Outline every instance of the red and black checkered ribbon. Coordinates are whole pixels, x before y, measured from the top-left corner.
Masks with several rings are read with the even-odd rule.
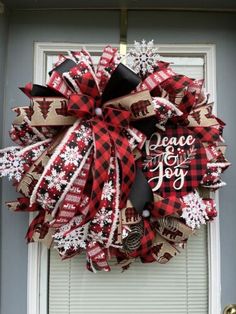
[[[222,140],[221,135],[222,133],[221,128],[212,126],[208,127],[204,127],[198,126],[200,127],[189,127],[190,130],[194,132],[195,136],[201,140],[203,142],[221,142]]]
[[[188,116],[195,104],[197,99],[195,93],[190,92],[186,92],[186,93],[183,97],[179,105],[178,104],[178,109],[184,114],[179,117],[176,117],[172,118],[172,122],[176,122],[182,124],[180,125],[184,125],[188,123],[187,116],[188,118]]]
[[[169,94],[171,95],[175,95],[179,93],[188,86],[193,83],[193,80],[183,75],[174,75],[169,78],[161,83],[161,87]]]
[[[78,117],[86,118],[90,121],[93,132],[94,146],[94,174],[90,205],[90,209],[87,216],[88,220],[93,218],[100,206],[102,191],[104,184],[108,177],[108,171],[110,162],[112,146],[115,146],[115,152],[119,160],[121,181],[121,186],[122,194],[120,208],[125,207],[129,192],[135,177],[135,164],[133,155],[127,138],[123,135],[122,130],[129,125],[130,112],[116,108],[112,106],[105,107],[103,110],[102,115],[98,116],[95,113],[95,108],[100,106],[101,99],[96,81],[96,79],[88,65],[82,61],[68,73],[81,92],[81,94],[72,94],[69,99],[68,104],[68,111],[72,114]]]
[[[79,117],[88,117],[93,130],[94,148],[94,174],[92,192],[90,203],[90,209],[87,216],[87,221],[93,218],[100,206],[102,191],[104,184],[108,177],[108,172],[111,155],[111,149],[114,144],[115,150],[120,163],[121,187],[122,192],[120,208],[125,206],[129,192],[135,177],[135,164],[133,155],[127,138],[123,134],[122,129],[128,127],[130,114],[128,111],[115,108],[112,106],[104,107],[102,116],[96,116],[94,113],[96,101],[91,101],[92,97],[89,98],[78,95],[71,95],[68,105],[69,112],[71,112]]]
[[[170,196],[172,197],[169,197],[153,203],[150,207],[149,209],[152,217],[154,217],[155,219],[164,218],[162,217],[173,215],[179,213],[181,214],[182,204],[180,200],[180,199],[175,196]]]

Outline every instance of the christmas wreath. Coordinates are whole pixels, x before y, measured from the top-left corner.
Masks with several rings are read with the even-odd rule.
[[[30,99],[30,106],[12,108],[16,115],[10,131],[10,137],[18,145],[0,150],[0,175],[9,177],[22,197],[6,204],[11,210],[18,211],[36,212],[26,235],[28,242],[41,241],[55,247],[63,259],[69,258],[86,251],[87,267],[90,271],[102,270],[109,271],[111,258],[116,258],[118,264],[125,270],[137,257],[144,263],[154,262],[165,263],[177,254],[197,228],[211,220],[217,215],[215,204],[211,192],[226,184],[221,180],[220,175],[229,165],[224,155],[225,148],[222,136],[224,123],[212,113],[213,104],[208,102],[208,96],[204,93],[203,80],[197,80],[175,73],[167,62],[161,61],[160,56],[152,41],[136,43],[126,56],[127,66],[122,63],[117,49],[109,46],[105,47],[97,67],[93,64],[90,54],[86,49],[69,52],[67,56],[61,55],[49,74],[49,80],[45,86],[28,83],[22,90]]]

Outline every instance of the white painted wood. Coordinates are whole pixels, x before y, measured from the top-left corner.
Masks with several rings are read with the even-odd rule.
[[[48,279],[46,274],[48,273],[47,250],[42,248],[40,244],[33,244],[29,246],[28,261],[28,314],[47,314],[47,287]],[[216,72],[215,45],[210,45],[163,44],[158,46],[160,54],[166,56],[205,56],[205,69],[206,89],[211,95],[211,100],[215,102],[215,113],[216,111]],[[220,293],[220,243],[219,220],[217,219],[209,225],[208,232],[209,284],[209,314],[221,314]],[[81,49],[82,46],[76,43],[35,43],[34,50],[34,82],[43,83],[46,77],[47,61],[47,56],[62,53],[71,50]],[[89,51],[100,52],[104,45],[86,45]],[[219,200],[218,193],[216,195],[217,208],[219,208]],[[40,290],[45,292],[42,295]]]

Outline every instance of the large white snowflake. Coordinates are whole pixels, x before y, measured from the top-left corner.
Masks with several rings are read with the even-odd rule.
[[[207,210],[206,212],[207,207],[204,203],[202,199],[197,191],[193,191],[195,192],[190,193],[183,197],[184,206],[182,210],[182,214],[181,217],[185,219],[187,225],[193,229],[198,228],[200,228],[201,223],[202,224],[206,224],[206,220],[208,220]]]
[[[115,191],[115,189],[114,189],[111,181],[107,182],[105,182],[102,193],[102,198],[101,196],[102,201],[104,199],[110,201],[111,201],[112,196]]]
[[[145,76],[146,75],[153,72],[158,60],[160,60],[160,55],[158,54],[158,50],[154,46],[153,40],[150,41],[146,43],[147,42],[144,40],[141,42],[134,41],[134,48],[130,49],[128,53],[128,64],[135,72]]]
[[[53,236],[55,244],[55,248],[59,249],[62,255],[65,254],[68,250],[73,249],[71,250],[76,250],[80,248],[86,248],[86,241],[88,234],[89,223],[87,223],[82,226],[75,228],[74,229],[75,226],[80,224],[82,220],[83,219],[79,216],[75,216],[77,217],[72,218],[70,222],[67,224],[61,227]]]
[[[101,232],[90,231],[89,235],[88,233],[88,238],[90,238],[91,242],[96,242],[103,243],[103,239],[104,239],[102,234],[102,230]]]
[[[63,152],[60,156],[64,161],[66,166],[71,165],[71,164],[76,166],[80,165],[79,164],[80,159],[82,159],[82,155],[79,152],[79,151],[78,147],[71,147],[67,146],[65,152]]]
[[[102,207],[96,214],[93,220],[94,223],[97,223],[102,227],[106,224],[112,223],[112,211],[107,209],[104,207]]]
[[[81,125],[80,129],[76,130],[75,132],[77,136],[78,139],[82,141],[83,141],[84,144],[87,145],[92,141],[92,134],[91,129],[85,126],[86,125]]]
[[[50,176],[46,176],[45,179],[49,182],[48,185],[49,188],[56,188],[56,190],[61,191],[63,185],[66,185],[68,183],[66,179],[65,178],[65,171],[59,172],[58,172],[54,169],[53,168],[52,173]]]
[[[18,183],[21,179],[24,172],[24,167],[23,167],[25,162],[19,155],[19,149],[17,148],[11,148],[13,149],[6,150],[2,150],[0,153],[0,177],[3,177],[8,176],[9,180],[15,179]]]
[[[37,201],[44,209],[48,208],[53,209],[56,201],[51,198],[50,198],[48,193],[44,193],[46,194],[41,194],[38,196]]]
[[[32,149],[33,156],[32,160],[34,161],[38,159],[45,150],[45,146],[44,145],[40,145],[39,147]]]

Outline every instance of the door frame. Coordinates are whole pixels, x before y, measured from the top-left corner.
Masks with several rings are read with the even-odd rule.
[[[27,290],[27,314],[47,314],[48,308],[48,269],[49,265],[48,260],[48,249],[39,243],[31,243],[28,248],[28,267]],[[161,44],[157,46],[160,54],[176,56],[185,54],[187,57],[188,55],[205,57],[204,69],[206,89],[210,94],[210,101],[214,101],[214,111],[216,114],[217,108],[216,85],[216,48],[214,44]],[[220,237],[219,218],[218,218],[208,225],[208,259],[209,301],[208,314],[221,314],[221,279],[220,256]],[[65,53],[69,50],[76,50],[81,49],[83,45],[76,43],[37,42],[34,42],[34,82],[40,84],[44,84],[45,80],[45,75],[47,67],[47,56],[61,53]],[[101,52],[104,44],[86,44],[88,50],[94,52]],[[219,209],[219,195],[216,191],[215,198],[217,209]],[[30,214],[30,222],[33,218],[33,214]],[[116,44],[111,46],[119,47]]]

